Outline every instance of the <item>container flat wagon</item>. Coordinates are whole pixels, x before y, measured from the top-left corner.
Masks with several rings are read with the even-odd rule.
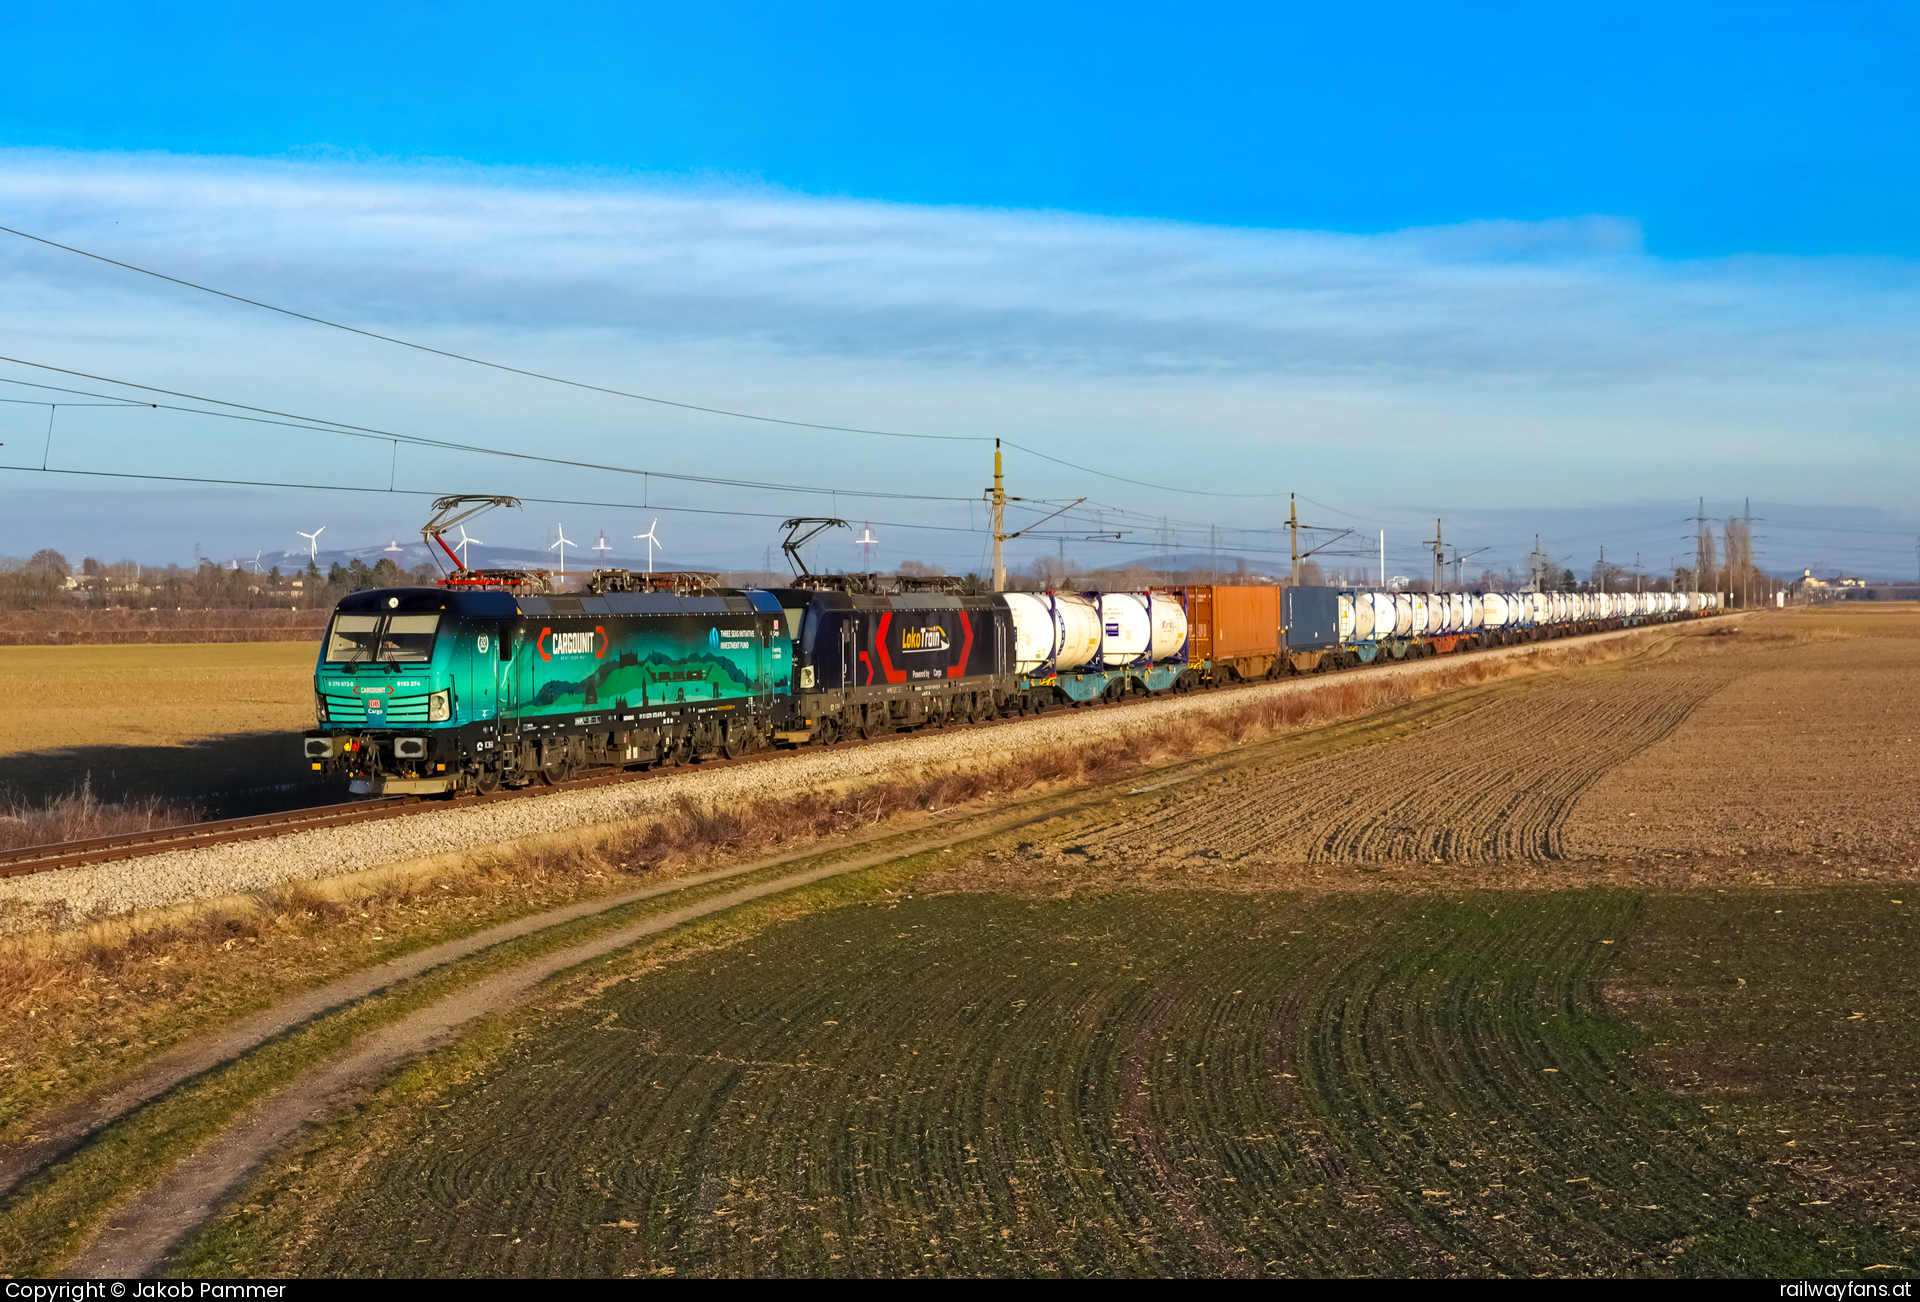
[[[658,766],[1007,715],[1541,640],[1710,614],[1722,606],[1717,594],[1413,593],[1354,588],[1203,585],[1111,592],[857,594],[830,588],[715,589],[701,585],[633,591],[634,575],[596,572],[585,594],[526,593],[524,574],[489,585],[483,573],[464,571],[441,587],[368,591],[344,597],[330,622],[315,669],[316,725],[303,740],[312,768],[346,777],[355,792],[431,794],[565,780],[588,766]]]

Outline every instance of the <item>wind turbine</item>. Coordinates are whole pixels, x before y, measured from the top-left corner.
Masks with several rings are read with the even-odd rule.
[[[560,551],[560,575],[565,576],[565,547],[569,545],[579,546],[570,540],[565,539],[563,525],[557,525],[559,536],[555,544],[550,544],[548,550],[553,550],[557,547]]]
[[[599,532],[599,539],[593,549],[599,554],[598,560],[603,568],[607,552],[612,550],[605,538],[604,529]]]
[[[644,534],[634,536],[635,540],[643,540],[648,542],[648,552],[647,573],[650,578],[653,572],[653,551],[659,540],[656,535],[657,521],[657,516],[650,524],[649,530]]]
[[[471,544],[484,545],[483,540],[471,539],[467,534],[462,525],[460,529],[461,537],[456,545],[459,549],[462,569],[470,568],[468,560],[467,548]]]
[[[254,573],[257,575],[261,573],[260,558],[263,553],[263,549],[257,549],[256,556],[252,562]]]
[[[870,523],[863,522],[863,535],[854,541],[860,548],[863,565],[872,565],[874,549],[880,541],[871,534]]]
[[[397,539],[390,539],[389,545],[381,550],[386,553],[400,554],[404,554],[404,549],[397,543]]]
[[[317,564],[317,539],[320,533],[323,533],[326,526],[322,526],[321,528],[311,533],[296,531],[298,535],[310,539],[310,561]]]

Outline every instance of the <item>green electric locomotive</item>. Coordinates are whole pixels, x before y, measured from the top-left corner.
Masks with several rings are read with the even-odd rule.
[[[429,794],[561,781],[590,764],[672,763],[706,754],[734,756],[759,746],[781,726],[791,705],[792,645],[780,602],[765,593],[733,591],[518,595],[493,588],[376,589],[343,598],[327,630],[315,673],[317,725],[304,740],[313,770],[344,775],[356,794]]]

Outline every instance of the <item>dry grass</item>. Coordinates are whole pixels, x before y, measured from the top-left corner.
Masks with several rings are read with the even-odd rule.
[[[182,825],[201,820],[202,812],[194,807],[151,797],[143,800],[107,801],[95,797],[90,781],[84,780],[75,790],[36,806],[0,792],[0,851],[96,838]]]

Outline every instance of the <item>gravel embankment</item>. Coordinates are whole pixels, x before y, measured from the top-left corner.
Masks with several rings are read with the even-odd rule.
[[[1104,736],[1161,726],[1295,692],[1313,690],[1335,680],[1307,677],[1229,691],[1155,700],[1116,709],[1067,711],[1000,726],[913,735],[880,744],[821,752],[799,752],[773,761],[743,766],[682,770],[650,780],[470,807],[75,868],[0,881],[0,902],[16,902],[35,912],[56,905],[71,919],[101,908],[121,912],[271,888],[282,883],[340,875],[433,856],[475,851],[523,838],[648,818],[668,808],[681,796],[712,803],[891,777],[919,769],[972,767],[1031,751],[1094,742]],[[1371,676],[1423,676],[1457,667],[1463,658],[1447,657],[1361,671]],[[1575,644],[1551,643],[1477,653],[1502,659]],[[1587,645],[1643,635],[1624,631],[1583,640]]]

